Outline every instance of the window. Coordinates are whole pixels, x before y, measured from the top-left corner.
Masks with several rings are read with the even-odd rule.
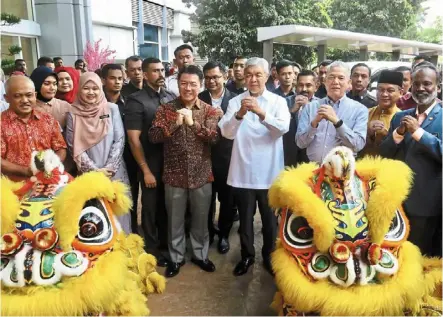
[[[10,36],[2,35],[1,40],[1,56],[3,64],[9,65],[8,61],[12,63],[16,58],[22,58],[26,61],[28,72],[32,71],[35,67],[35,62],[37,55],[37,50],[36,39],[32,38],[17,36]],[[13,56],[10,55],[9,51],[9,47],[14,45],[21,47],[21,52]],[[13,70],[6,66],[4,66],[4,70],[8,73]]]
[[[144,41],[147,42],[154,42],[158,43],[158,28],[154,26],[150,25],[144,24]]]
[[[15,15],[22,19],[27,20],[33,20],[32,0],[1,0],[1,11],[4,13],[14,14]]]
[[[159,48],[159,31],[158,27],[146,24],[144,24],[144,44],[140,45],[140,55],[142,58],[153,57],[159,58],[160,51]]]
[[[140,55],[143,59],[148,57],[152,57],[159,58],[159,51],[158,44],[146,43],[140,46]]]

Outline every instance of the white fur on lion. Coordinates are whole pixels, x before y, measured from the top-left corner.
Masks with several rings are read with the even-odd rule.
[[[347,180],[351,179],[354,174],[355,170],[355,160],[353,152],[347,147],[343,146],[339,146],[334,148],[328,153],[324,159],[322,164],[325,168],[325,174],[331,177],[335,177],[341,179],[347,179]],[[343,168],[343,161],[342,157],[337,154],[337,152],[341,152],[349,161],[349,175],[342,175]]]
[[[59,157],[54,151],[49,149],[44,151],[43,159],[44,165],[44,172],[49,173],[51,173],[56,167],[61,172],[59,173],[64,173],[64,166],[61,161]],[[33,151],[31,155],[31,164],[30,162],[31,169],[34,175],[36,175],[39,171],[36,166],[35,163],[35,156],[37,156],[39,152],[40,151]]]

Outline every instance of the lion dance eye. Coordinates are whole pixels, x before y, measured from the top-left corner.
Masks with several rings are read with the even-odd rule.
[[[85,213],[81,218],[79,224],[79,233],[80,237],[83,237],[87,239],[95,238],[99,236],[103,233],[104,229],[104,219],[101,217],[98,209],[90,207],[90,212]]]
[[[85,237],[90,237],[94,236],[97,232],[98,231],[97,227],[94,223],[88,222],[86,223],[84,223],[81,227],[81,234]]]

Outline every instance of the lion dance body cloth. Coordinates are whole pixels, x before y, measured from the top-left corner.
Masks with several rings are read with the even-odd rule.
[[[166,280],[155,271],[156,263],[155,257],[144,252],[143,240],[137,235],[124,235],[116,217],[128,212],[131,206],[131,202],[126,195],[127,188],[121,183],[112,181],[100,172],[91,172],[74,179],[67,173],[57,156],[51,151],[33,153],[31,166],[34,176],[26,183],[14,183],[5,178],[1,178],[1,313],[5,316],[50,316],[149,315],[146,298],[149,293],[164,292]]]
[[[313,163],[305,164],[297,168],[284,171],[272,186],[269,193],[271,205],[279,211],[281,217],[277,247],[272,256],[272,263],[278,290],[272,305],[281,315],[289,316],[310,315],[372,315],[376,316],[423,315],[442,315],[441,295],[442,267],[441,259],[423,257],[417,247],[407,241],[409,224],[401,205],[407,196],[412,182],[412,172],[403,162],[377,158],[365,158],[356,163],[352,151],[345,147],[337,147],[329,153],[320,167]]]

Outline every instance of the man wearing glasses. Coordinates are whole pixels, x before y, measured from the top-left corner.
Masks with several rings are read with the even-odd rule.
[[[345,92],[349,86],[350,78],[350,72],[348,66],[339,60],[330,64],[327,69],[325,84],[327,96],[321,99],[316,100],[305,106],[302,111],[296,135],[296,142],[299,148],[307,148],[307,155],[310,161],[321,163],[329,151],[336,146],[347,146],[353,151],[355,155],[362,150],[366,142],[368,115],[368,110],[364,105],[347,97]]]
[[[215,232],[213,220],[216,212],[216,195],[220,203],[220,209],[218,221],[219,234],[218,247],[219,253],[224,254],[228,252],[230,248],[229,239],[229,234],[233,224],[235,213],[234,203],[232,187],[227,184],[227,180],[232,151],[233,141],[225,138],[221,137],[219,141],[213,145],[211,150],[212,168],[214,176],[212,201],[209,213],[209,225],[210,240],[214,240]],[[203,68],[205,86],[206,90],[199,94],[199,99],[212,106],[219,108],[226,113],[230,99],[238,95],[231,92],[225,88],[224,83],[226,75],[226,68],[222,63],[209,61]]]

